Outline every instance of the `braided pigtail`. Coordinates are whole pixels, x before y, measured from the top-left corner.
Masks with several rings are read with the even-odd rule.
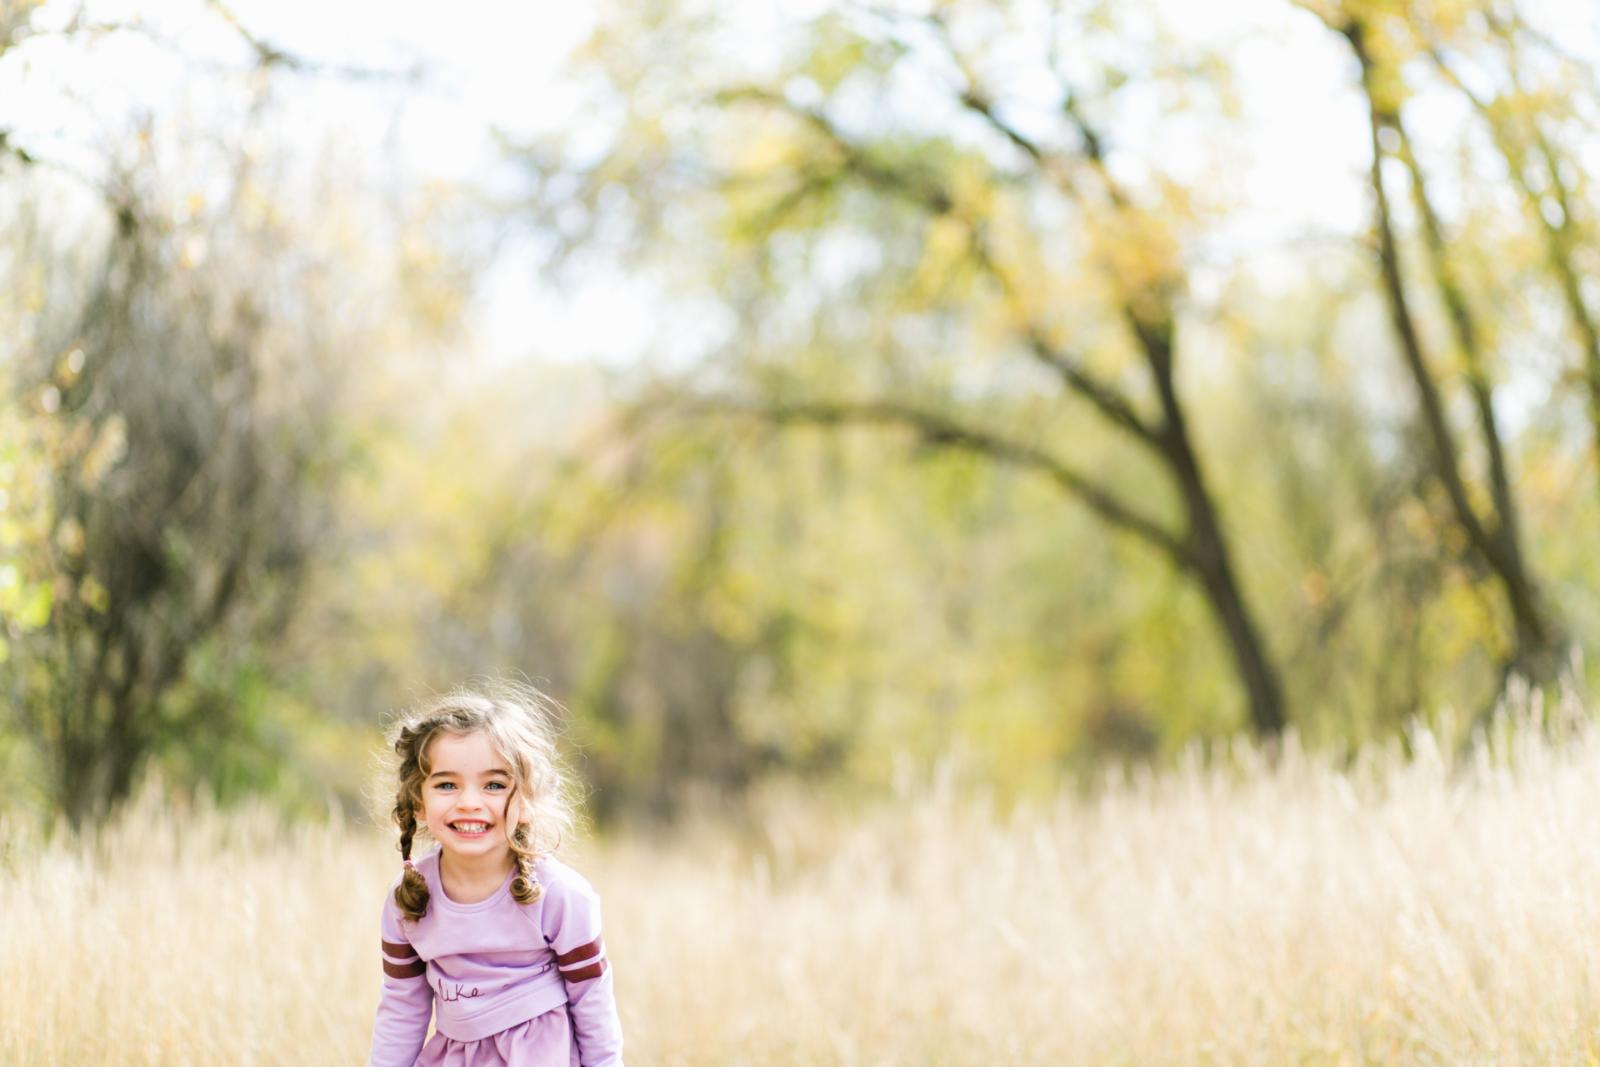
[[[542,898],[544,890],[535,873],[536,854],[533,849],[526,824],[518,824],[510,839],[516,871],[511,886],[512,895],[518,904],[533,904]]]
[[[398,788],[391,817],[400,830],[399,849],[405,864],[402,878],[394,893],[394,898],[405,918],[414,922],[420,920],[427,912],[430,896],[426,880],[411,862],[412,843],[418,828],[416,815],[422,805],[422,783],[426,776],[426,747],[437,727],[436,723],[424,721],[420,723],[403,724],[394,735],[394,751],[401,761],[397,769]]]
[[[408,808],[403,814],[397,810],[396,819],[401,829],[399,848],[406,863],[402,878],[395,891],[395,901],[406,918],[412,921],[418,921],[425,915],[428,907],[430,895],[425,878],[410,862],[411,845],[416,828],[415,812]]]

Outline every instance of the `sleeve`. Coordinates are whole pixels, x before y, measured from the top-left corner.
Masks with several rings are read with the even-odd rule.
[[[407,940],[401,921],[401,914],[391,892],[385,900],[380,923],[381,927],[383,982],[367,1067],[412,1067],[423,1046],[433,1009],[433,991],[426,978],[426,964]]]
[[[612,970],[606,957],[602,940],[599,899],[593,889],[577,875],[566,871],[546,885],[546,898],[541,914],[542,933],[553,951],[566,988],[569,1009],[582,1067],[623,1067],[621,1027],[614,998]]]

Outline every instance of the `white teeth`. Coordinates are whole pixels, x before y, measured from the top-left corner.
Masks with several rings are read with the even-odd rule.
[[[459,832],[472,833],[482,832],[486,831],[488,827],[486,823],[464,822],[459,822],[450,825]]]

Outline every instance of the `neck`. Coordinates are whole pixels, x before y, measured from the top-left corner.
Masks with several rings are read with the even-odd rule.
[[[498,887],[515,865],[509,848],[501,853],[464,858],[441,848],[440,859],[440,874],[448,886],[459,887],[469,890],[491,890]]]

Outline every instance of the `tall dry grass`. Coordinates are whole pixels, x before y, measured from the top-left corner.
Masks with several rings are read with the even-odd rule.
[[[1534,710],[1502,725],[1493,742],[1456,762],[1424,731],[1412,736],[1412,755],[1373,751],[1346,768],[1290,747],[1275,765],[1249,749],[1005,816],[945,783],[898,804],[854,815],[803,802],[765,803],[754,838],[702,827],[660,841],[638,836],[588,848],[575,860],[601,889],[632,1064],[1559,1064],[1600,1062],[1600,734],[1580,721],[1553,731]],[[146,802],[96,844],[52,843],[6,826],[0,881],[0,1061],[9,1064],[354,1064],[363,1061],[379,982],[377,907],[397,864],[389,843],[371,830],[338,825],[280,827],[267,812],[163,811]]]

